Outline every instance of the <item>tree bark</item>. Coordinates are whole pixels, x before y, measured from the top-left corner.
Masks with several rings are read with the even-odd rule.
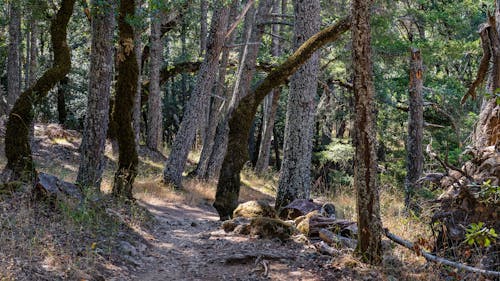
[[[200,24],[200,56],[202,56],[205,54],[207,45],[207,27],[208,7],[208,1],[206,0],[200,0],[200,15],[201,13],[200,19],[201,23]]]
[[[498,145],[500,142],[500,106],[497,102],[498,99],[497,92],[500,87],[500,12],[500,0],[496,1],[495,15],[489,17],[488,24],[489,25],[486,29],[491,56],[491,69],[489,73],[487,88],[486,90],[490,95],[490,97],[484,97],[483,100],[478,120],[473,135],[473,144],[477,147],[484,147],[494,145]]]
[[[263,134],[261,144],[259,148],[257,161],[255,167],[255,171],[258,173],[262,173],[266,171],[269,165],[269,161],[271,148],[271,142],[273,134],[275,119],[279,103],[280,89],[274,89],[271,94],[264,99],[263,108]],[[279,57],[281,53],[279,38],[277,36],[273,36],[271,45],[272,51],[272,55],[275,57]],[[280,11],[280,5],[279,1],[275,1],[272,12],[278,14]],[[280,27],[277,25],[272,25],[272,34],[280,35]],[[286,1],[283,1],[281,9],[281,14],[286,14]]]
[[[282,207],[287,205],[296,199],[308,199],[310,195],[311,175],[311,162],[314,132],[314,119],[316,104],[315,100],[317,92],[317,76],[319,65],[319,53],[314,53],[308,61],[298,69],[298,70],[292,77],[288,99],[284,143],[284,153],[280,176],[275,208],[278,210]],[[320,29],[320,1],[298,0],[294,2],[295,18],[294,44],[296,49],[297,48]]]
[[[406,164],[407,174],[405,180],[405,205],[408,210],[411,208],[411,199],[417,186],[417,182],[421,175],[423,170],[423,130],[424,123],[423,114],[423,68],[421,54],[419,49],[411,48],[409,88],[409,106],[408,129],[407,143],[406,147],[407,153],[407,160]]]
[[[207,48],[207,52],[198,74],[196,85],[186,106],[185,112],[179,129],[176,135],[171,152],[166,162],[163,176],[165,183],[170,183],[177,187],[181,187],[182,176],[189,151],[194,141],[197,127],[197,123],[208,102],[213,84],[215,78],[213,74],[217,69],[219,58],[224,42],[225,32],[229,15],[229,7],[225,6],[220,2],[213,15]]]
[[[87,111],[84,123],[84,127],[81,146],[80,147],[80,163],[77,178],[77,183],[84,188],[92,188],[99,190],[105,165],[105,159],[104,154],[109,118],[110,91],[113,69],[113,33],[115,25],[114,15],[115,5],[115,1],[109,1],[105,4],[97,0],[92,0],[91,4],[92,24],[92,30],[90,64],[89,91],[87,103]]]
[[[8,55],[7,74],[8,78],[7,87],[8,94],[7,98],[8,110],[10,110],[20,95],[21,87],[20,51],[21,43],[21,12],[20,1],[10,1],[9,18],[9,40]]]
[[[371,53],[370,7],[374,1],[354,0],[351,5],[352,23],[352,53],[354,76],[354,91],[355,113],[353,142],[355,146],[354,169],[354,185],[357,196],[358,228],[359,228],[357,251],[363,260],[372,264],[379,264],[382,259],[381,236],[382,226],[380,217],[379,190],[377,183],[377,171],[375,117],[374,112],[375,108],[374,99],[375,92],[373,80]]]
[[[285,61],[268,74],[266,78],[258,84],[253,93],[242,99],[229,121],[228,148],[222,165],[217,188],[215,205],[221,220],[225,220],[229,218],[237,204],[239,194],[240,182],[240,172],[248,158],[247,145],[248,136],[251,124],[259,105],[265,97],[273,89],[283,84],[287,79],[291,75],[303,64],[311,57],[313,53],[326,44],[335,41],[350,28],[351,20],[349,17],[341,19],[338,23],[327,28],[317,33],[310,38]]]
[[[57,102],[58,120],[59,124],[64,125],[66,121],[67,114],[66,105],[66,96],[68,88],[69,80],[68,76],[65,76],[59,83],[57,94]]]
[[[113,114],[113,118],[117,125],[117,136],[119,153],[118,168],[115,174],[112,192],[113,196],[132,199],[132,187],[137,171],[138,160],[133,123],[133,113],[135,96],[137,91],[138,67],[138,63],[134,47],[134,32],[133,27],[128,23],[128,18],[135,16],[135,5],[134,0],[120,0],[118,26],[119,30],[118,69],[118,78],[116,91],[115,106]]]
[[[137,71],[138,75],[136,93],[134,98],[133,115],[132,114],[133,122],[133,126],[136,149],[139,148],[141,132],[141,115],[142,109],[141,92],[142,70],[143,64],[141,60],[141,55],[142,41],[141,39],[142,29],[139,25],[139,27],[135,27],[134,34],[134,50],[138,67]],[[139,10],[142,6],[143,0],[138,0],[135,5]]]
[[[12,171],[10,179],[19,179],[25,181],[33,181],[35,172],[29,140],[29,133],[30,129],[33,125],[34,112],[33,111],[33,104],[39,103],[44,96],[62,79],[67,75],[71,68],[71,56],[66,37],[67,33],[67,26],[72,14],[74,4],[76,0],[63,0],[59,9],[51,21],[50,30],[54,59],[53,66],[46,71],[36,82],[33,86],[24,91],[16,101],[9,116],[6,128],[5,145],[5,151],[8,162],[5,169]]]
[[[146,141],[148,148],[155,151],[161,148],[163,127],[162,124],[162,106],[160,84],[160,69],[162,65],[163,57],[163,49],[160,30],[161,26],[161,17],[162,13],[159,11],[153,11],[151,18],[151,37],[150,76],[148,104],[147,119],[147,137]]]
[[[32,86],[36,80],[36,76],[38,65],[38,42],[37,38],[39,37],[39,29],[38,22],[34,17],[32,14],[32,18],[30,22],[30,45],[29,68],[29,76],[27,88],[28,88]]]

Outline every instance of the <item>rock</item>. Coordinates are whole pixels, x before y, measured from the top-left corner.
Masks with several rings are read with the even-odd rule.
[[[233,214],[233,218],[240,217],[250,218],[259,217],[265,217],[274,218],[276,217],[276,213],[273,207],[272,207],[266,202],[262,200],[255,200],[253,201],[249,201],[241,204],[234,210]]]
[[[48,174],[43,173],[39,173],[35,185],[34,191],[35,198],[46,198],[50,200],[73,201],[77,200],[78,204],[83,198],[82,193],[78,186],[71,183],[67,182],[61,180],[55,176]]]
[[[131,256],[136,256],[138,253],[137,248],[132,245],[129,242],[125,241],[119,241],[120,247],[125,254]]]
[[[313,202],[311,198],[310,200],[304,199],[297,199],[292,202],[286,206],[281,209],[279,213],[279,217],[285,220],[292,219],[305,215],[315,210],[320,211],[322,206],[318,204]]]
[[[224,221],[221,226],[224,231],[226,232],[230,232],[234,231],[237,226],[242,225],[248,225],[250,224],[250,220],[247,218],[242,217],[238,217],[230,220]]]
[[[250,225],[250,235],[257,235],[261,238],[269,238],[267,239],[277,238],[283,241],[289,239],[294,232],[293,226],[279,219],[270,218],[262,217],[257,218],[252,218]]]

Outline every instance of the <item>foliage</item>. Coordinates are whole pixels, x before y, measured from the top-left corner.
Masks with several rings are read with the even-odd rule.
[[[465,241],[468,245],[472,245],[476,244],[482,247],[489,247],[493,241],[494,243],[498,237],[498,234],[496,233],[494,228],[489,228],[485,227],[483,222],[478,222],[477,224],[475,223],[470,224],[466,230],[466,237]]]
[[[333,138],[331,143],[327,145],[323,151],[317,153],[317,157],[322,165],[326,162],[331,162],[339,165],[344,168],[348,166],[352,161],[354,154],[354,147],[346,140],[341,139]]]
[[[500,186],[493,185],[491,184],[491,180],[487,180],[481,185],[479,193],[479,197],[481,202],[488,204],[494,205],[499,203],[500,201]]]

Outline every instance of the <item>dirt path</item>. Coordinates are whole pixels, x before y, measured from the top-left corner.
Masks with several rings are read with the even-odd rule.
[[[150,261],[142,271],[133,276],[133,280],[329,280],[320,264],[327,264],[330,259],[325,256],[318,255],[312,246],[291,241],[285,242],[254,238],[226,233],[220,229],[220,223],[215,213],[209,210],[190,206],[163,202],[155,205],[145,203],[141,203],[157,217],[158,225],[149,239],[150,245],[146,260]]]

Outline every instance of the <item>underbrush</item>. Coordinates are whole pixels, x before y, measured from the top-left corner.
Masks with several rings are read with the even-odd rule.
[[[151,216],[139,205],[129,202],[118,202],[106,195],[76,204],[61,201],[33,200],[30,192],[18,192],[4,197],[0,204],[0,280],[102,280],[111,275],[118,276],[127,274],[127,263],[123,259],[118,243],[121,240],[141,239],[140,230],[149,227],[152,221]]]

